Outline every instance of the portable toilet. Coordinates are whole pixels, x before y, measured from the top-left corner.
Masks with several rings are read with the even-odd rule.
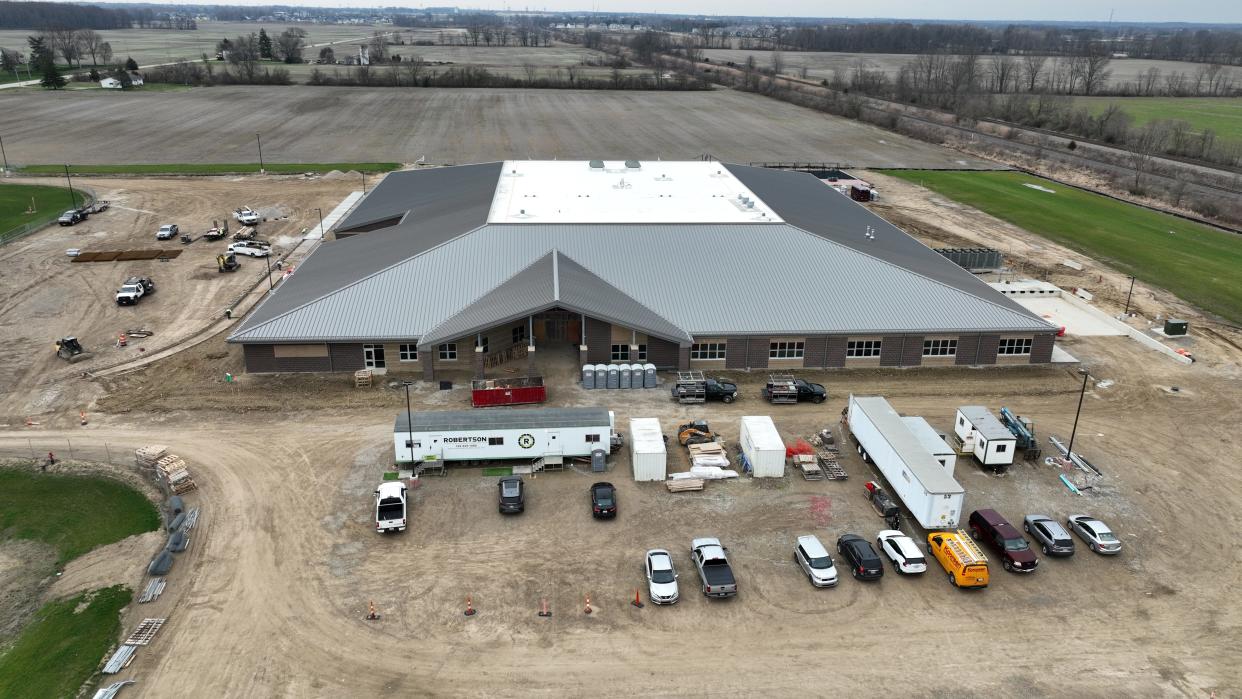
[[[644,378],[645,374],[644,365],[636,363],[631,365],[631,388],[636,389],[644,388]]]
[[[615,364],[609,364],[607,367],[607,376],[606,387],[610,389],[614,389],[618,388],[620,379],[619,374],[619,367]]]
[[[594,386],[598,389],[606,389],[608,386],[608,367],[604,364],[595,364],[593,368],[595,376]]]
[[[629,389],[631,386],[631,380],[632,370],[630,364],[621,364],[619,367],[619,388],[624,389]]]
[[[594,366],[590,364],[582,366],[582,384],[584,389],[595,389],[595,375]]]
[[[651,363],[644,364],[644,388],[655,388],[658,382],[657,381],[656,366]]]

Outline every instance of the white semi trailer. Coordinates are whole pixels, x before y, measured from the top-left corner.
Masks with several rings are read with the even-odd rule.
[[[396,463],[452,461],[479,461],[517,459],[533,460],[543,458],[551,460],[572,457],[589,457],[595,450],[611,451],[614,429],[614,414],[604,408],[537,408],[530,409],[418,412],[398,414],[394,424],[394,454]]]
[[[964,490],[911,431],[901,417],[882,396],[855,396],[850,394],[847,416],[848,428],[858,444],[858,449],[864,460],[874,463],[892,489],[924,529],[956,529],[963,511]]]

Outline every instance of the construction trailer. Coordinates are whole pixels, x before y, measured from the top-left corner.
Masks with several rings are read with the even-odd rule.
[[[450,411],[398,413],[394,425],[394,453],[396,463],[506,460],[510,459],[560,461],[566,458],[589,457],[595,449],[609,450],[614,426],[614,413],[602,408],[537,408],[506,411]]]
[[[879,396],[855,396],[850,394],[847,410],[847,428],[857,443],[859,453],[865,461],[872,462],[887,481],[890,489],[905,505],[923,528],[930,529],[957,528],[964,505],[964,489],[930,453],[886,400]]]
[[[473,408],[511,405],[544,403],[547,397],[543,377],[539,376],[475,379],[471,382]]]
[[[902,420],[921,445],[943,466],[950,475],[954,474],[957,452],[945,441],[945,436],[933,429],[924,418],[917,416],[902,416]]]
[[[957,409],[954,427],[955,434],[962,443],[962,451],[973,454],[981,464],[997,472],[1005,471],[1013,462],[1017,447],[1017,439],[1012,432],[999,421],[985,406],[964,406]]]
[[[630,450],[634,479],[638,481],[662,481],[667,479],[667,451],[659,420],[655,418],[631,418],[630,423]]]
[[[743,416],[740,421],[740,431],[739,442],[745,466],[749,468],[753,477],[760,478],[784,476],[786,448],[770,416]]]

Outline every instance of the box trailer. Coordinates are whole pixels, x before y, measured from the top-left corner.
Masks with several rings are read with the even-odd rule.
[[[471,385],[472,391],[472,404],[475,408],[510,405],[542,403],[546,401],[546,389],[542,376],[532,376],[530,377],[517,377],[482,379],[473,380]]]
[[[882,396],[855,396],[850,394],[847,412],[847,427],[857,444],[860,456],[874,464],[887,481],[890,489],[907,507],[922,527],[929,529],[957,528],[963,509],[965,491],[913,434],[901,417]]]
[[[394,455],[397,463],[449,461],[481,461],[490,460],[589,457],[594,449],[610,450],[615,415],[604,408],[537,408],[506,411],[451,411],[398,413],[394,426]]]
[[[955,434],[963,443],[963,450],[972,453],[980,463],[996,471],[1003,471],[1013,462],[1017,447],[1017,438],[984,406],[965,406],[957,409],[954,430]]]
[[[945,441],[945,436],[933,429],[924,418],[917,416],[902,416],[902,420],[916,438],[946,470],[950,475],[954,474],[957,452]]]
[[[749,468],[753,477],[759,478],[784,476],[786,452],[785,446],[770,416],[743,416],[740,421],[739,440],[745,467]]]
[[[655,418],[631,418],[630,423],[630,450],[634,479],[638,481],[664,481],[667,476],[667,452],[659,420]]]

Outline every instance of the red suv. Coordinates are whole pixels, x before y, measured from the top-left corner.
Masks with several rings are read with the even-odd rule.
[[[1005,570],[1027,573],[1034,571],[1038,564],[1038,559],[1021,533],[993,509],[983,509],[972,512],[969,518],[970,535],[976,540],[985,542],[1002,555],[1002,564]]]

